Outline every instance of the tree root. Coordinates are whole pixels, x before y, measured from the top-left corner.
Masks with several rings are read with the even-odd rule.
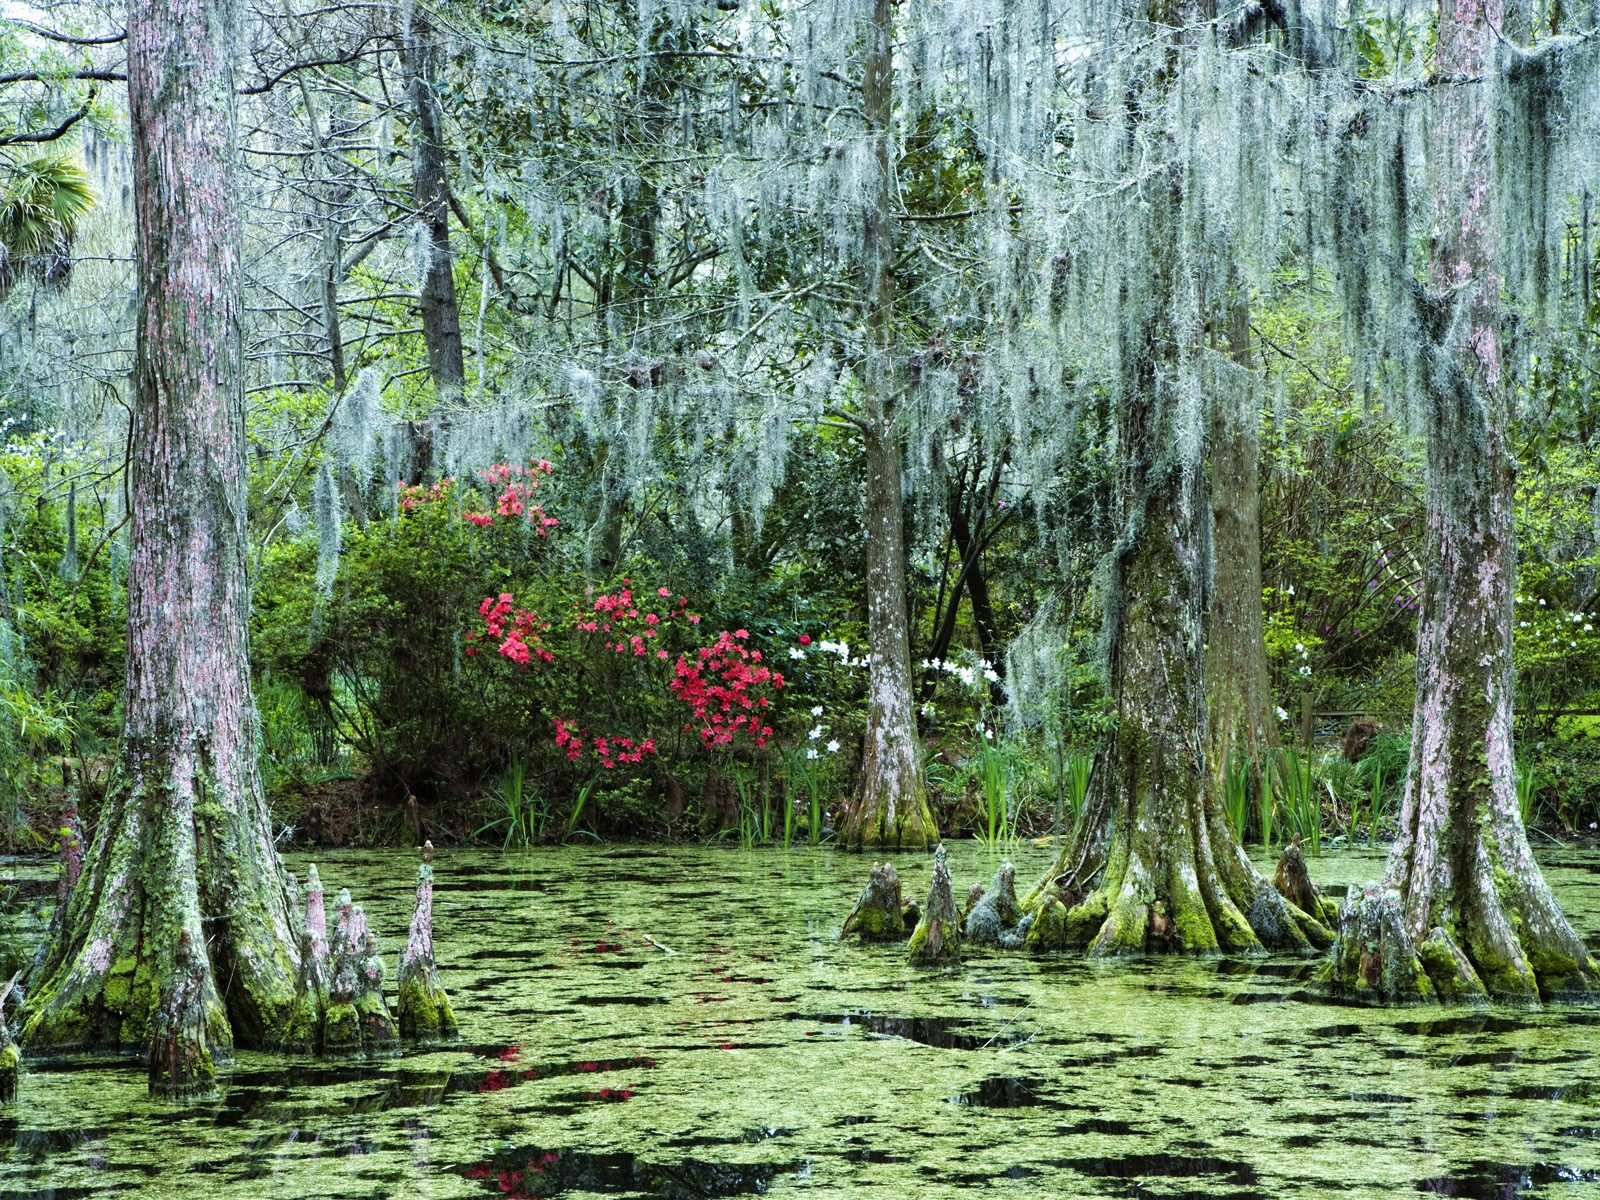
[[[1548,953],[1535,960],[1523,950],[1514,909],[1509,918],[1495,897],[1465,920],[1457,916],[1454,934],[1441,923],[1432,924],[1424,938],[1413,938],[1408,928],[1404,898],[1396,888],[1374,885],[1349,895],[1341,912],[1339,935],[1333,958],[1319,975],[1319,982],[1337,995],[1377,1004],[1512,1002],[1537,1005],[1542,998],[1588,994],[1594,983],[1582,965]]]

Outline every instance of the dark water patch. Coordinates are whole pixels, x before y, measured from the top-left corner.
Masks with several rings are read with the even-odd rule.
[[[618,995],[616,996],[586,996],[583,1001],[587,1005],[646,1006],[670,1003],[670,997],[663,995],[655,996]]]
[[[1204,1155],[1135,1154],[1119,1157],[1097,1157],[1050,1160],[1047,1165],[1073,1171],[1092,1178],[1142,1181],[1151,1178],[1193,1179],[1206,1178],[1237,1186],[1249,1186],[1258,1183],[1256,1171],[1249,1163]],[[1210,1190],[1194,1195],[1215,1195]],[[1162,1195],[1176,1194],[1163,1190]],[[1137,1191],[1129,1194],[1140,1195],[1145,1193]]]
[[[886,1164],[905,1163],[910,1161],[908,1156],[894,1153],[867,1145],[864,1139],[852,1138],[846,1140],[846,1147],[841,1156],[846,1162],[876,1164],[881,1165]]]
[[[1528,1027],[1527,1020],[1503,1016],[1484,1014],[1443,1018],[1434,1020],[1402,1022],[1391,1026],[1396,1032],[1409,1036],[1449,1036],[1469,1034],[1503,1035],[1520,1031]]]
[[[1324,1136],[1317,1134],[1292,1134],[1283,1138],[1283,1143],[1286,1147],[1295,1148],[1307,1148],[1323,1144],[1327,1140]]]
[[[1363,1093],[1359,1092],[1351,1094],[1349,1098],[1352,1103],[1377,1105],[1398,1104],[1415,1104],[1415,1097],[1379,1092],[1371,1092]]]
[[[473,877],[458,877],[444,876],[435,886],[436,894],[511,892],[544,893],[552,890],[552,884],[525,876],[506,875],[502,876],[480,876]]]
[[[50,1155],[104,1139],[110,1131],[106,1128],[42,1129],[20,1127],[17,1117],[0,1118],[0,1142],[9,1144],[23,1158],[30,1161],[42,1161]]]
[[[653,1162],[628,1152],[596,1153],[566,1149],[523,1148],[500,1150],[488,1159],[455,1168],[457,1174],[482,1183],[486,1194],[518,1200],[552,1197],[574,1190],[606,1194],[625,1194],[669,1200],[699,1200],[764,1192],[777,1175],[796,1171],[800,1164],[727,1164],[692,1158],[672,1163]]]
[[[1297,981],[1308,979],[1315,973],[1319,966],[1318,962],[1262,962],[1245,959],[1222,959],[1216,963],[1216,973],[1221,976],[1275,978]]]
[[[1557,1164],[1539,1163],[1523,1165],[1480,1161],[1465,1164],[1448,1174],[1419,1181],[1414,1190],[1421,1193],[1455,1197],[1465,1200],[1509,1200],[1537,1188],[1556,1183],[1586,1183],[1600,1180],[1600,1170],[1584,1170]]]
[[[1160,1057],[1166,1052],[1162,1047],[1150,1045],[1135,1045],[1094,1054],[1071,1056],[1059,1060],[1059,1065],[1068,1068],[1083,1068],[1104,1066],[1124,1060],[1133,1060]]]
[[[1507,1093],[1508,1099],[1519,1100],[1549,1100],[1575,1102],[1595,1100],[1597,1093],[1597,1084],[1587,1081],[1579,1081],[1558,1086],[1540,1085],[1530,1085],[1510,1089]]]
[[[792,1136],[796,1131],[791,1128],[768,1126],[758,1126],[745,1130],[735,1137],[715,1137],[704,1134],[687,1134],[660,1141],[659,1145],[669,1148],[702,1150],[714,1147],[741,1144],[752,1145]]]
[[[1366,1038],[1369,1032],[1366,1026],[1350,1023],[1345,1023],[1317,1027],[1307,1031],[1304,1035],[1304,1039],[1326,1041],[1354,1038]]]
[[[833,1017],[802,1013],[784,1013],[785,1020],[810,1022],[822,1025],[837,1025],[863,1029],[870,1036],[899,1038],[937,1049],[969,1050],[1016,1045],[1030,1035],[1006,1028],[991,1035],[975,1032],[975,1023],[967,1018],[955,1017],[907,1017],[859,1011]]]
[[[500,1065],[484,1070],[464,1070],[450,1073],[446,1087],[452,1093],[489,1093],[517,1087],[532,1082],[572,1076],[597,1076],[608,1073],[652,1070],[657,1064],[656,1058],[640,1056],[609,1059],[566,1061],[550,1063],[525,1062],[521,1047],[509,1046],[488,1052],[483,1056],[495,1059]],[[618,1090],[597,1087],[578,1094],[554,1097],[554,1103],[575,1102],[591,1092]]]
[[[635,1087],[618,1087],[604,1086],[580,1091],[559,1093],[551,1098],[551,1104],[571,1106],[575,1108],[583,1105],[597,1103],[621,1103],[632,1100],[639,1092]]]
[[[931,1181],[969,1189],[984,1189],[998,1179],[1019,1180],[1034,1178],[1040,1174],[1038,1169],[1018,1164],[995,1172],[950,1172],[934,1166],[922,1166],[918,1168],[918,1173]]]
[[[1450,1056],[1447,1065],[1454,1067],[1468,1067],[1486,1065],[1506,1067],[1519,1064],[1523,1057],[1522,1052],[1514,1049],[1476,1052]]]
[[[981,1107],[1004,1109],[1036,1106],[1050,1103],[1039,1094],[1043,1086],[1041,1081],[1029,1078],[998,1076],[982,1080],[973,1088],[951,1097],[951,1103]]]
[[[1135,1127],[1125,1121],[1095,1117],[1085,1119],[1072,1125],[1057,1126],[1055,1131],[1058,1136],[1070,1136],[1088,1134],[1108,1136],[1133,1136],[1139,1132]]]

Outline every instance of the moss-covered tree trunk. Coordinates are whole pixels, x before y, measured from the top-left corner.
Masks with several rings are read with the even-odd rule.
[[[293,999],[295,972],[286,890],[256,769],[255,722],[246,645],[249,597],[245,569],[245,448],[239,329],[240,247],[234,201],[236,146],[232,63],[238,13],[232,0],[135,0],[127,19],[128,86],[134,148],[138,316],[128,483],[131,513],[125,711],[122,742],[88,861],[28,1003],[23,1041],[41,1051],[160,1048],[150,1055],[152,1088],[177,1093],[209,1089],[216,1059],[235,1044],[272,1045]]]
[[[1127,456],[1118,481],[1125,537],[1113,555],[1106,607],[1107,674],[1117,723],[1096,764],[1088,805],[1075,833],[1050,871],[1023,903],[1035,917],[1025,944],[1038,949],[1087,948],[1092,954],[1245,952],[1263,947],[1299,950],[1328,945],[1329,935],[1317,919],[1288,905],[1250,863],[1223,814],[1220,796],[1205,767],[1206,716],[1201,629],[1204,583],[1204,490],[1199,472],[1153,463],[1150,418],[1158,405],[1147,391],[1125,397],[1119,429]]]
[[[1209,450],[1213,574],[1205,627],[1208,716],[1207,759],[1213,787],[1220,785],[1231,759],[1248,765],[1252,785],[1259,788],[1261,761],[1278,743],[1264,637],[1262,586],[1259,469],[1259,415],[1251,387],[1239,386],[1237,394],[1214,397]],[[1248,306],[1242,300],[1231,308],[1227,337],[1229,353],[1240,369],[1250,370]]]
[[[1086,948],[1094,955],[1243,952],[1263,947],[1304,951],[1332,940],[1320,921],[1288,904],[1250,864],[1223,813],[1221,798],[1206,765],[1207,711],[1202,631],[1207,599],[1209,506],[1201,448],[1204,417],[1183,390],[1185,339],[1197,336],[1179,324],[1185,290],[1195,285],[1183,264],[1186,170],[1179,159],[1151,170],[1146,146],[1172,146],[1173,134],[1154,126],[1184,65],[1181,50],[1188,37],[1205,34],[1203,5],[1152,0],[1142,15],[1168,39],[1130,79],[1123,101],[1129,132],[1127,169],[1140,175],[1138,205],[1129,209],[1124,235],[1149,266],[1104,300],[1122,314],[1116,420],[1115,540],[1106,570],[1104,634],[1106,685],[1116,724],[1097,760],[1086,810],[1053,867],[1023,902],[1034,918],[1024,944],[1038,948]]]
[[[867,724],[857,794],[843,825],[842,840],[851,847],[926,847],[937,841],[937,829],[928,803],[913,701],[903,517],[901,436],[896,405],[904,374],[897,368],[894,323],[892,176],[893,7],[888,0],[873,0],[862,86],[864,110],[873,149],[875,177],[871,203],[863,214],[863,258],[866,292],[868,357],[860,373],[865,402],[860,425],[864,437],[866,474],[865,549],[870,664]]]
[[[1427,340],[1427,479],[1426,578],[1419,620],[1412,750],[1397,839],[1382,882],[1350,897],[1343,912],[1333,976],[1338,989],[1382,1001],[1483,996],[1518,999],[1591,991],[1595,984],[1593,961],[1558,906],[1532,857],[1515,795],[1512,731],[1512,629],[1515,562],[1509,381],[1502,344],[1490,119],[1486,84],[1448,89],[1431,132],[1437,240],[1429,267],[1433,292],[1418,297],[1419,325]],[[1480,4],[1441,4],[1437,52],[1439,71],[1469,80],[1495,71],[1494,41],[1507,26],[1505,5],[1491,1]]]

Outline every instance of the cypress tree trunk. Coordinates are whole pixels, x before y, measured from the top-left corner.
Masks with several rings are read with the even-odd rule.
[[[1122,313],[1121,393],[1117,398],[1116,542],[1110,555],[1105,602],[1106,678],[1117,724],[1096,762],[1087,809],[1057,861],[1023,902],[1035,918],[1024,944],[1040,949],[1085,948],[1095,954],[1243,952],[1267,947],[1305,951],[1332,941],[1318,914],[1307,914],[1287,903],[1251,865],[1228,824],[1206,760],[1207,719],[1202,624],[1206,603],[1209,509],[1202,462],[1185,460],[1180,352],[1181,291],[1193,283],[1182,274],[1185,168],[1172,161],[1140,184],[1139,203],[1128,212],[1130,240],[1148,253],[1148,272],[1105,299]],[[1154,54],[1122,98],[1131,131],[1159,111],[1182,66],[1176,50],[1196,29],[1204,36],[1203,5],[1152,1],[1141,15],[1171,38],[1170,53]]]
[[[135,0],[127,20],[128,85],[134,150],[139,305],[128,482],[131,514],[125,714],[122,743],[86,869],[72,894],[61,934],[47,952],[27,1013],[23,1041],[42,1050],[148,1049],[152,1089],[179,1094],[210,1090],[216,1061],[234,1045],[272,1045],[293,998],[295,971],[285,885],[255,764],[255,722],[247,654],[244,415],[239,328],[240,249],[234,205],[236,146],[232,63],[238,16],[234,0]]]
[[[464,380],[464,357],[449,235],[448,186],[444,164],[440,108],[433,90],[438,54],[434,33],[421,12],[409,10],[402,57],[413,114],[413,173],[414,199],[422,229],[424,257],[419,302],[431,376],[440,398],[458,395]]]
[[[901,482],[902,452],[896,404],[903,377],[895,360],[893,250],[891,222],[892,8],[888,0],[874,0],[863,74],[863,100],[877,175],[872,205],[864,212],[863,255],[865,271],[869,357],[861,373],[865,403],[860,425],[865,443],[866,489],[865,546],[870,667],[867,727],[857,794],[842,828],[842,840],[853,848],[876,846],[925,847],[937,841],[937,828],[929,808],[913,703]]]
[[[1233,756],[1249,764],[1253,785],[1259,789],[1262,758],[1278,744],[1264,639],[1262,586],[1259,475],[1259,415],[1248,394],[1241,399],[1220,397],[1213,401],[1210,448],[1213,581],[1206,614],[1206,672],[1209,725],[1206,751],[1212,786],[1219,786]],[[1229,349],[1235,362],[1245,370],[1250,368],[1248,307],[1242,302],[1233,306],[1228,334]]]
[[[1125,531],[1111,558],[1106,606],[1107,679],[1117,725],[1096,763],[1087,810],[1055,864],[1023,903],[1036,917],[1024,944],[1039,949],[1086,948],[1093,954],[1242,952],[1266,947],[1303,951],[1330,943],[1319,914],[1306,914],[1286,903],[1251,864],[1229,825],[1206,764],[1206,709],[1201,631],[1204,602],[1206,497],[1202,473],[1172,461],[1161,425],[1171,400],[1158,396],[1158,357],[1171,338],[1153,333],[1131,350],[1141,364],[1134,389],[1119,405],[1118,440],[1125,457],[1118,476],[1119,527]],[[1143,326],[1157,331],[1159,317]]]
[[[1427,577],[1419,620],[1412,748],[1399,831],[1383,881],[1346,901],[1332,977],[1336,989],[1381,1001],[1488,996],[1527,1000],[1594,989],[1594,963],[1558,906],[1532,857],[1515,797],[1511,650],[1515,561],[1510,390],[1503,360],[1490,123],[1482,85],[1448,89],[1433,134],[1435,228],[1442,231],[1429,267],[1434,291],[1417,299],[1427,358]],[[1505,4],[1488,0],[1481,4],[1441,5],[1437,57],[1440,73],[1472,79],[1495,69],[1492,39],[1506,26]]]

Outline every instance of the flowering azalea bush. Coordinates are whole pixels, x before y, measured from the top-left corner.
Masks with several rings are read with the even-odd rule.
[[[549,730],[550,744],[569,763],[608,771],[642,766],[667,746],[680,752],[691,746],[730,753],[760,751],[774,734],[770,710],[785,681],[753,644],[748,629],[723,630],[702,645],[700,614],[691,610],[688,597],[668,587],[636,588],[630,576],[608,589],[587,588],[572,595],[566,571],[530,575],[523,587],[484,596],[476,605],[478,622],[464,634],[464,655],[503,673],[509,663],[531,719],[527,728]],[[461,514],[472,526],[488,531],[507,523],[525,523],[541,539],[559,525],[534,498],[551,465],[542,461],[522,469],[502,464],[482,474],[499,491],[491,508]],[[695,741],[680,746],[679,734],[691,735]]]

